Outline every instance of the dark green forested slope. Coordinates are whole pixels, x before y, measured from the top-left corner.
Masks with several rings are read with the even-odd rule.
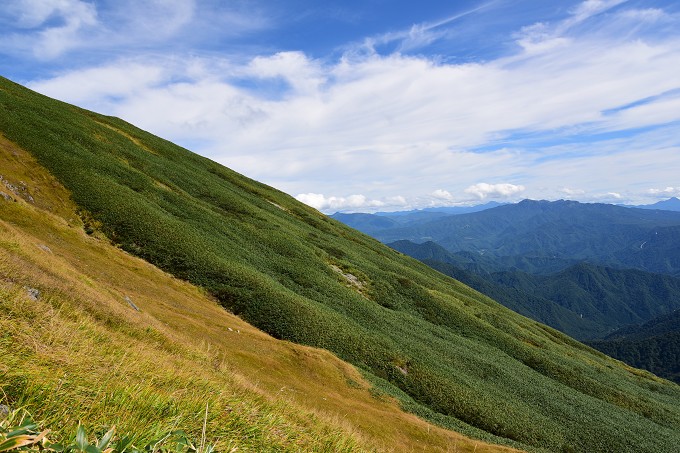
[[[92,230],[100,230],[122,248],[148,260],[179,277],[203,286],[227,307],[274,336],[329,349],[342,358],[364,369],[379,387],[400,397],[407,407],[438,422],[473,435],[530,449],[556,451],[629,451],[672,452],[680,443],[680,386],[624,366],[554,330],[516,314],[463,285],[299,203],[292,198],[114,118],[97,115],[41,96],[0,78],[0,133],[30,152],[69,189]]]
[[[478,269],[476,273],[464,269],[467,263],[461,262],[460,254],[453,254],[433,242],[418,244],[408,241],[398,241],[388,245],[399,251],[420,260],[443,273],[463,282],[515,311],[556,328],[580,340],[602,338],[622,326],[642,323],[680,308],[680,279],[674,277],[630,269],[616,269],[584,263],[579,263],[551,275],[534,275],[515,270],[489,272]]]
[[[443,262],[425,259],[424,263],[433,268],[468,285],[516,312],[533,319],[546,324],[577,339],[594,338],[600,337],[611,330],[606,326],[587,318],[583,318],[575,312],[553,301],[537,294],[533,294],[511,286],[506,286],[469,271],[463,270],[457,267]]]
[[[646,369],[658,375],[674,381],[680,384],[680,309],[670,314],[660,316],[641,325],[632,326],[620,329],[608,336],[603,340],[590,342],[590,345],[609,355],[636,367]]]

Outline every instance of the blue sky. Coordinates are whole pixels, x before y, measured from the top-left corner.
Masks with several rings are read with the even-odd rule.
[[[459,1],[392,1],[148,0],[5,0],[0,11],[0,74],[55,98],[123,119],[290,194],[324,212],[394,210],[536,198],[642,204],[680,195],[680,7],[673,1],[600,0],[570,1],[519,0]]]

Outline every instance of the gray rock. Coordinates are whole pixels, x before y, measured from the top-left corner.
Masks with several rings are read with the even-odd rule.
[[[10,410],[9,406],[2,404],[0,404],[0,418],[4,418],[8,416],[11,410]]]
[[[28,296],[31,300],[36,301],[41,297],[41,294],[39,290],[34,288],[28,287],[26,287],[27,292]]]
[[[5,180],[4,183],[7,189],[8,189],[17,196],[19,193],[19,187]]]

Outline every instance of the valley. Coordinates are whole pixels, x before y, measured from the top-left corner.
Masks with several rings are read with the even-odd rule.
[[[414,219],[407,223],[398,222],[393,214],[337,214],[333,216],[383,240],[405,237],[387,245],[427,264],[437,270],[461,281],[517,312],[549,325],[634,366],[640,366],[677,382],[677,357],[676,352],[665,352],[663,361],[657,347],[652,348],[646,343],[630,343],[620,339],[613,343],[608,338],[618,329],[647,325],[679,310],[680,284],[676,271],[679,218],[675,198],[649,206],[625,207],[564,201],[551,202],[526,200],[514,205],[480,207],[479,212],[456,215],[439,214],[435,219],[416,213],[402,213],[398,217]],[[662,340],[664,351],[674,351],[677,330]]]

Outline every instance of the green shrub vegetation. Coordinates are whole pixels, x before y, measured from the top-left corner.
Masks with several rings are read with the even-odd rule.
[[[100,438],[112,426],[129,435],[135,445],[154,445],[168,434],[182,429],[195,439],[203,438],[201,425],[205,426],[206,445],[215,445],[215,451],[352,451],[426,451],[497,452],[511,449],[483,443],[432,425],[399,409],[395,399],[378,397],[357,369],[325,351],[274,339],[225,310],[202,290],[176,278],[116,248],[96,232],[97,222],[80,222],[66,190],[27,153],[0,136],[0,165],[4,181],[27,188],[0,202],[0,420],[9,408],[26,408],[49,433],[49,441],[68,445],[79,426]],[[93,236],[88,236],[86,225],[95,226]]]
[[[203,287],[227,308],[275,337],[322,348],[355,365],[388,394],[396,396],[408,410],[469,435],[530,450],[673,452],[680,443],[680,387],[650,374],[631,369],[550,328],[516,314],[467,287],[307,207],[284,194],[114,118],[101,116],[44,97],[0,78],[0,133],[30,153],[71,191],[73,200],[113,243],[180,278]],[[361,291],[342,274],[350,274],[363,284]]]

